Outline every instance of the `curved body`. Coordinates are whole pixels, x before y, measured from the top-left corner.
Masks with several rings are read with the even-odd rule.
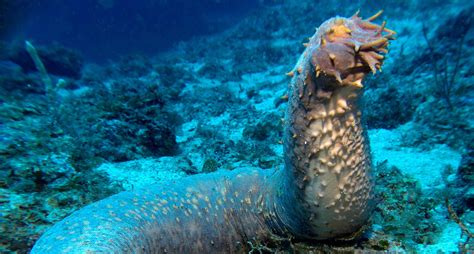
[[[274,191],[267,187],[278,178],[275,170],[264,171],[253,169],[241,169],[232,172],[222,171],[207,175],[197,175],[164,185],[150,186],[150,188],[131,192],[123,192],[88,206],[74,213],[48,230],[36,244],[33,253],[139,253],[231,253],[240,252],[248,248],[248,241],[270,237],[272,225],[276,226],[276,221],[270,222],[273,196]]]
[[[363,227],[372,211],[373,185],[370,176],[371,166],[368,143],[360,119],[360,112],[357,106],[364,76],[369,72],[381,67],[383,55],[394,32],[371,22],[376,16],[363,20],[356,15],[350,18],[334,18],[323,23],[307,45],[294,70],[287,74],[292,77],[289,87],[289,100],[285,123],[284,151],[285,169],[266,170],[258,169],[242,169],[195,176],[160,186],[151,186],[147,189],[121,193],[90,205],[74,213],[51,228],[41,237],[33,248],[32,253],[211,253],[231,253],[249,251],[250,242],[263,242],[275,235],[300,239],[351,239]]]

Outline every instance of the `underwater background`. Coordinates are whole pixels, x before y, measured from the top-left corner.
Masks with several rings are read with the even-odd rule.
[[[362,17],[368,17],[381,9],[388,26],[397,32],[382,70],[364,83],[363,113],[368,131],[374,167],[377,202],[368,233],[351,245],[312,244],[304,250],[334,251],[379,250],[422,253],[453,252],[473,252],[474,194],[474,77],[473,57],[474,43],[473,19],[474,3],[465,0],[385,1],[237,0],[162,0],[8,1],[2,0],[0,7],[0,253],[28,253],[34,243],[45,230],[74,211],[88,204],[124,190],[131,190],[192,175],[249,166],[269,169],[283,165],[282,122],[287,102],[283,99],[290,79],[284,74],[292,69],[304,48],[303,44],[321,22],[336,15],[350,16],[360,9]],[[293,246],[272,246],[274,251],[291,252]]]

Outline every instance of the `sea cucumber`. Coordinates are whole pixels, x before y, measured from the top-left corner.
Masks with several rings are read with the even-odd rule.
[[[371,163],[367,138],[361,122],[358,101],[362,92],[362,81],[366,74],[381,68],[389,40],[393,39],[394,32],[381,25],[370,23],[381,14],[377,14],[367,19],[362,19],[356,14],[349,18],[336,17],[324,22],[310,40],[294,69],[286,74],[292,77],[288,93],[288,107],[285,120],[284,147],[285,165],[281,168],[270,170],[244,168],[232,171],[220,171],[210,174],[193,176],[164,185],[155,185],[145,189],[120,193],[82,208],[47,230],[33,247],[32,253],[167,253],[234,253],[249,250],[249,242],[263,242],[275,236],[302,240],[353,239],[366,223],[373,208],[373,184],[370,173]]]

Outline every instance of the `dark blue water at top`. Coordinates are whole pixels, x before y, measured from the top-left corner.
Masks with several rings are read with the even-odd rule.
[[[161,1],[145,0],[130,1],[126,0],[86,0],[82,1],[70,0],[40,0],[34,1],[20,0],[11,2],[2,1],[1,7],[2,17],[1,34],[4,39],[31,40],[38,44],[48,44],[52,42],[57,42],[65,46],[77,49],[88,59],[100,62],[109,58],[114,58],[120,55],[138,53],[153,54],[168,48],[179,41],[188,39],[193,36],[213,33],[221,31],[237,21],[242,16],[259,5],[259,1],[247,0],[202,0],[198,1],[188,0]]]

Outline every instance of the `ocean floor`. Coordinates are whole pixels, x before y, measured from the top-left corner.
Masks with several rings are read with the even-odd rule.
[[[423,191],[428,192],[438,188],[444,188],[443,174],[447,166],[454,169],[458,168],[461,160],[461,154],[445,145],[437,145],[428,150],[423,150],[413,147],[407,147],[402,145],[403,133],[400,129],[391,130],[381,129],[373,129],[369,131],[369,136],[373,158],[375,164],[385,161],[390,165],[398,168],[405,174],[415,178],[419,183]]]

